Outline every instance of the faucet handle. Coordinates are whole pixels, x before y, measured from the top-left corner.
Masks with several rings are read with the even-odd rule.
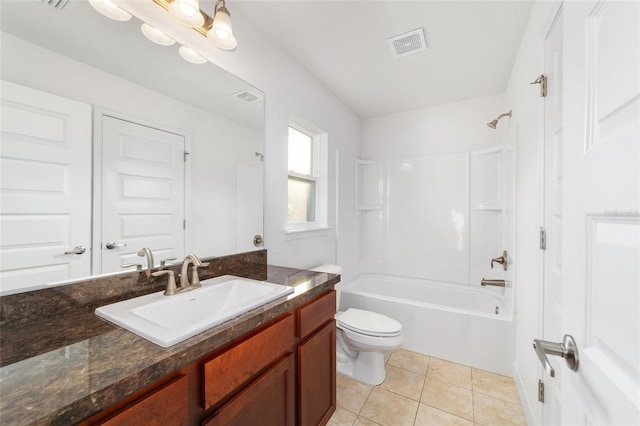
[[[166,267],[166,263],[168,262],[177,260],[177,258],[175,257],[168,257],[170,258],[161,259],[160,263],[160,267],[162,268]]]
[[[206,263],[199,262],[198,264],[193,264],[192,271],[191,287],[197,288],[202,286],[200,282],[198,272],[198,268],[210,266],[208,262]]]
[[[175,279],[174,272],[170,270],[161,270],[152,273],[153,276],[157,277],[165,275],[169,275],[167,286],[164,295],[171,295],[176,294],[177,288]]]
[[[490,265],[493,270],[494,262],[502,265],[504,271],[507,271],[508,267],[508,255],[506,250],[504,250],[502,256],[495,258],[492,259]]]

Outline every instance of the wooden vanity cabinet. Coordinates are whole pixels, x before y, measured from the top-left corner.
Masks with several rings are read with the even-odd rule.
[[[210,410],[213,406],[214,412],[204,421],[204,425],[250,425],[254,424],[293,425],[295,414],[295,394],[294,359],[292,352],[294,341],[294,316],[288,313],[284,318],[257,334],[203,363],[203,409]]]
[[[297,310],[297,337],[301,339],[297,347],[298,363],[298,412],[299,424],[303,426],[311,425],[326,424],[336,409],[336,326],[334,318],[336,310],[336,302],[335,291],[332,291]]]
[[[336,408],[336,394],[335,345],[336,329],[334,317],[336,304],[335,291],[329,291],[306,304],[279,317],[272,322],[211,354],[193,362],[175,373],[82,422],[81,424],[122,425],[142,424],[147,425],[248,425],[301,426],[326,424]]]
[[[279,361],[267,371],[248,385],[238,394],[225,404],[206,420],[202,423],[205,426],[242,425],[259,425],[294,426],[295,413],[294,406],[295,402],[294,381],[294,357],[290,355]]]
[[[188,402],[187,379],[186,375],[181,375],[161,385],[105,418],[89,423],[110,426],[148,425],[147,426],[188,425]]]

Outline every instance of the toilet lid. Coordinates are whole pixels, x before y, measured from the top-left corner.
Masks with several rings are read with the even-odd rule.
[[[371,336],[396,336],[401,332],[402,328],[401,324],[397,321],[386,316],[373,312],[353,308],[349,308],[336,319],[339,327],[359,333]]]

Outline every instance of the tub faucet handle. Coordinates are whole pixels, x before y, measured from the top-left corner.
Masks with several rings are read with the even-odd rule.
[[[508,265],[508,255],[506,250],[504,250],[502,254],[502,256],[495,258],[492,259],[490,265],[493,270],[494,262],[502,265],[504,271],[507,271]]]

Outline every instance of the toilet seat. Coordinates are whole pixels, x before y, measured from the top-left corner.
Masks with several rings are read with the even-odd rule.
[[[402,327],[398,321],[383,315],[373,312],[352,308],[336,316],[338,327],[352,332],[375,337],[395,337],[401,335]]]

